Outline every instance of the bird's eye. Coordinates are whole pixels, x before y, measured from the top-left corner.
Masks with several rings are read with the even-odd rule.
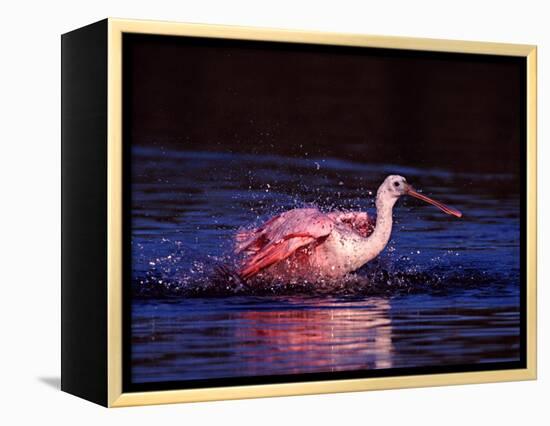
[[[394,182],[394,186],[397,187],[401,184],[398,182]]]

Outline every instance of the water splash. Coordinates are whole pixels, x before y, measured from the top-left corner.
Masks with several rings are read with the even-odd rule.
[[[134,148],[132,207],[132,290],[137,297],[173,297],[295,294],[392,295],[428,292],[439,293],[472,286],[496,288],[499,282],[519,283],[519,215],[517,194],[507,191],[515,177],[506,175],[470,175],[384,164],[363,164],[331,158],[290,158],[266,155],[172,151],[159,153],[157,149]],[[404,198],[395,207],[393,239],[378,260],[342,280],[318,282],[242,282],[233,272],[239,263],[230,253],[234,232],[242,227],[255,227],[269,218],[286,210],[314,206],[323,211],[375,211],[374,196],[381,179],[391,171],[409,177],[420,186],[444,195],[443,199],[469,213],[467,218],[452,224],[435,209],[415,206],[413,201]]]
[[[337,296],[383,296],[388,297],[411,294],[435,294],[446,295],[467,289],[481,289],[490,286],[493,293],[498,282],[509,283],[511,278],[469,268],[455,268],[448,259],[457,255],[451,250],[436,258],[426,267],[422,268],[414,263],[414,259],[408,256],[397,256],[390,245],[387,255],[370,263],[355,273],[339,279],[322,279],[314,282],[297,280],[286,281],[261,279],[241,280],[235,272],[238,264],[238,259],[231,255],[196,257],[197,253],[182,243],[165,240],[162,243],[171,247],[171,253],[162,257],[156,257],[147,261],[148,268],[134,276],[132,287],[133,296],[141,298],[186,297],[270,296],[320,296],[324,295]]]

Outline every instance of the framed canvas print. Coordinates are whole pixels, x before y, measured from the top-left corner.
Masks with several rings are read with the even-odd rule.
[[[525,45],[435,40],[108,19],[62,35],[62,390],[103,405],[117,406],[532,379],[536,378],[536,47]]]

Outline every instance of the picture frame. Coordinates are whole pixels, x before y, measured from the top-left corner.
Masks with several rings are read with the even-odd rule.
[[[110,18],[62,35],[62,348],[62,390],[107,407],[373,390],[536,379],[536,175],[536,122],[537,94],[536,47],[531,45],[394,37],[117,19]],[[492,64],[515,64],[521,84],[517,102],[510,98],[519,114],[495,112],[494,116],[517,119],[518,137],[509,143],[520,155],[508,158],[512,168],[518,167],[517,244],[518,280],[517,335],[509,345],[518,348],[518,361],[485,361],[469,365],[419,366],[425,369],[387,371],[384,366],[371,368],[374,373],[339,371],[339,366],[325,366],[320,370],[301,369],[257,374],[261,379],[207,376],[210,381],[187,381],[188,386],[180,388],[177,381],[167,386],[158,383],[135,385],[133,381],[131,348],[138,340],[131,326],[136,310],[128,281],[133,279],[132,216],[132,193],[137,175],[132,173],[136,156],[131,149],[144,128],[131,125],[139,121],[135,112],[144,99],[155,99],[136,94],[140,79],[131,73],[141,64],[149,64],[146,75],[163,74],[162,61],[183,47],[178,42],[184,40],[207,41],[187,48],[188,60],[202,61],[211,67],[218,55],[238,57],[237,50],[291,52],[294,59],[316,49],[327,60],[316,63],[340,72],[354,65],[353,57],[380,57],[382,61],[414,60],[421,57],[436,61],[487,62],[489,76]],[[192,150],[214,150],[200,136],[207,125],[195,129],[197,141]],[[184,114],[169,112],[162,116],[162,121],[190,123]],[[251,112],[255,103],[233,105],[230,97],[224,97],[224,109],[238,108]],[[215,99],[220,88],[210,84],[199,95]],[[218,71],[238,82],[240,73],[231,74],[220,59]],[[307,147],[323,146],[322,136],[312,135]],[[291,85],[298,74],[285,75],[285,84]],[[477,74],[472,72],[463,84],[473,84]],[[296,154],[291,143],[284,155],[291,157]],[[319,151],[311,164],[320,168],[325,166],[319,163]],[[457,104],[454,111],[458,116],[465,107]],[[269,140],[280,147],[284,143],[275,137]],[[354,97],[349,111],[359,108]],[[156,43],[140,50],[153,37]],[[308,105],[303,98],[297,97],[294,102]],[[246,322],[258,321],[256,316],[248,316]],[[354,73],[351,82],[363,80]],[[184,157],[182,165],[196,160]],[[130,41],[136,46],[129,57]],[[269,74],[271,81],[284,77]],[[335,141],[334,146],[344,147],[344,142]],[[263,114],[270,115],[268,102]],[[302,74],[304,81],[315,76]],[[324,319],[315,316],[310,324]],[[173,91],[183,90],[178,82]],[[247,56],[248,65],[257,64]],[[198,357],[193,365],[202,365]],[[264,56],[256,62],[269,61]],[[263,150],[251,152],[262,156]],[[199,52],[210,48],[208,55]],[[327,95],[318,101],[326,102]]]

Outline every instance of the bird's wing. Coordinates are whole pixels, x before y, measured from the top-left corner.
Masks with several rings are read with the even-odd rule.
[[[257,229],[241,232],[236,237],[237,243],[236,252],[243,252],[249,256],[244,259],[239,275],[243,278],[249,278],[266,268],[289,257],[297,250],[326,237],[331,233],[334,227],[334,222],[332,218],[316,209],[294,209],[273,218]]]
[[[348,226],[364,238],[366,238],[372,234],[375,228],[376,224],[376,216],[369,215],[365,212],[335,212],[330,214],[334,220],[338,223],[344,224]]]
[[[250,254],[255,253],[268,243],[268,233],[271,228],[279,226],[283,220],[282,215],[279,215],[272,218],[259,227],[251,229],[242,229],[237,232],[235,236],[235,253],[243,253]]]

